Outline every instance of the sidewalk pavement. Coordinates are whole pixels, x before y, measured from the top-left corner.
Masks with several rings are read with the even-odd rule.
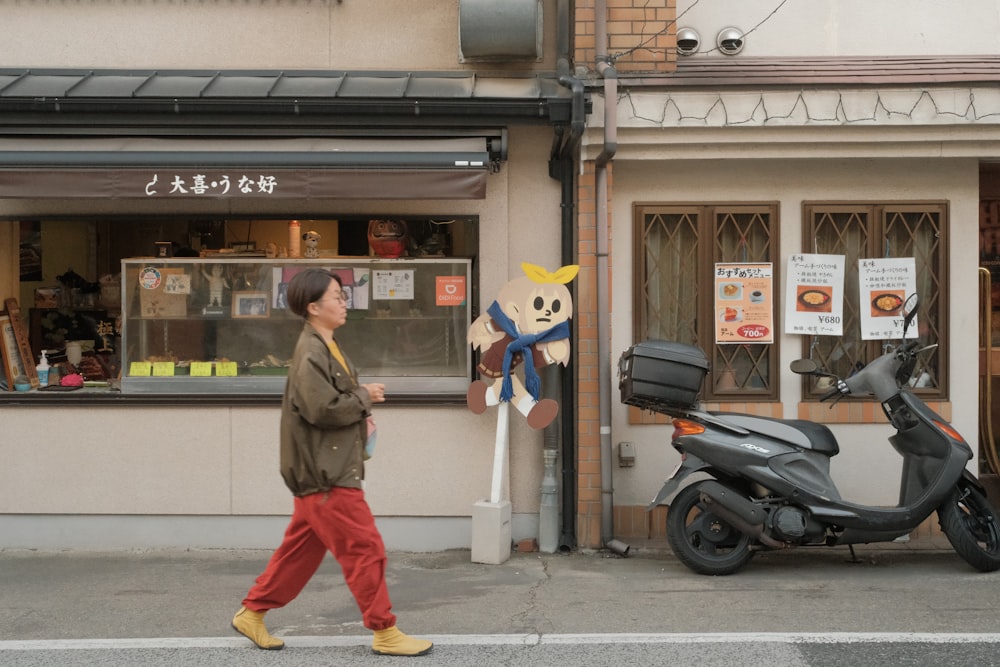
[[[489,635],[575,633],[848,632],[998,632],[995,597],[1000,573],[978,574],[953,552],[942,535],[899,543],[855,546],[856,559],[847,547],[818,547],[757,554],[742,572],[726,577],[699,576],[677,562],[664,541],[632,542],[627,558],[607,551],[579,550],[568,554],[514,553],[503,565],[472,564],[468,549],[429,553],[390,552],[386,575],[401,630],[416,635]],[[249,587],[272,553],[261,550],[62,552],[0,550],[0,576],[5,601],[0,610],[0,641],[104,638],[235,637],[229,623]],[[266,619],[273,634],[284,637],[369,636],[335,561],[328,557],[300,596],[287,607],[270,611]]]

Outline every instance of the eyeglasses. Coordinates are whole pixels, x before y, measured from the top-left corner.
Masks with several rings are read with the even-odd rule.
[[[328,300],[333,300],[338,301],[342,303],[347,303],[347,299],[346,295],[342,292],[338,292],[338,293],[330,297],[324,297],[316,301],[320,302]]]

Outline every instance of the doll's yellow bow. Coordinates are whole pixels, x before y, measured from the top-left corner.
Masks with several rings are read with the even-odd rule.
[[[579,270],[579,265],[568,265],[561,267],[554,272],[550,272],[541,266],[531,264],[526,262],[522,262],[521,267],[527,277],[534,282],[541,284],[555,283],[558,284],[567,284],[575,278]]]

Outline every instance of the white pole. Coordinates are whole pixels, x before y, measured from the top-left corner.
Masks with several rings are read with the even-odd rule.
[[[496,436],[490,502],[495,504],[500,502],[502,493],[502,484],[509,443],[509,401],[501,401],[498,406]]]

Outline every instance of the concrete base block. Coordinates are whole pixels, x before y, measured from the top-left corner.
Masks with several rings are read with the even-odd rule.
[[[502,564],[510,558],[512,541],[511,534],[511,503],[507,500],[494,503],[483,500],[475,503],[472,511],[471,562],[489,564]]]

